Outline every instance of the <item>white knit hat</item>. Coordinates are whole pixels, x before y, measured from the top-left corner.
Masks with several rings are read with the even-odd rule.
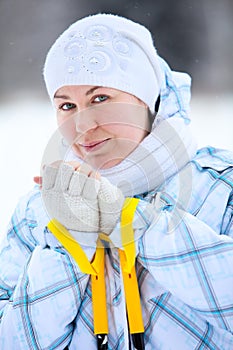
[[[153,114],[155,105],[160,89],[162,72],[160,66],[158,57],[150,32],[143,26],[128,19],[118,16],[110,14],[98,14],[83,18],[70,26],[67,30],[63,32],[50,49],[46,58],[44,69],[44,77],[49,96],[52,100],[56,91],[62,86],[71,85],[91,85],[108,87],[118,89],[131,94],[137,97],[148,105]]]

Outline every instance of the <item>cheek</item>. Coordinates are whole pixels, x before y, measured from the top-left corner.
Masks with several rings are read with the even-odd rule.
[[[59,130],[63,136],[69,144],[72,144],[75,139],[77,135],[75,121],[72,119],[74,118],[57,118],[57,122]]]
[[[148,133],[148,132],[144,127],[127,123],[129,124],[125,124],[121,123],[123,124],[114,124],[107,126],[106,124],[104,128],[106,132],[114,136],[114,138],[118,139],[119,141],[122,140],[122,142],[128,141],[132,141],[138,143],[140,143]]]
[[[116,104],[106,115],[109,117],[103,122],[109,123],[109,118],[113,124],[107,124],[103,127],[110,133],[114,134],[118,138],[122,137],[122,138],[130,140],[137,142],[141,142],[141,141],[150,131],[150,126],[148,114],[148,109],[144,107],[136,105],[124,104]]]

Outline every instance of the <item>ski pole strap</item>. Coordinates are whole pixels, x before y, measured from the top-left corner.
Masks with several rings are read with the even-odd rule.
[[[88,274],[93,275],[97,275],[99,272],[102,260],[104,259],[104,252],[103,245],[99,241],[93,261],[90,263],[85,253],[79,244],[72,236],[69,232],[60,222],[53,218],[47,225],[48,228],[58,240],[62,245],[70,254],[76,262],[82,272]]]
[[[70,254],[76,262],[80,269],[83,273],[91,275],[92,287],[93,314],[94,324],[94,332],[98,337],[97,342],[102,344],[103,346],[98,348],[104,350],[107,343],[108,325],[107,314],[106,291],[105,287],[104,270],[104,256],[105,252],[101,241],[98,241],[96,252],[93,261],[90,263],[85,253],[77,241],[76,242],[67,229],[60,223],[56,219],[52,219],[48,224],[47,227]]]
[[[126,306],[129,324],[129,329],[131,334],[138,333],[144,333],[144,327],[142,317],[142,313],[139,292],[135,267],[132,268],[130,273],[124,271],[124,266],[126,262],[125,251],[119,250],[120,261],[123,278],[124,285],[124,289],[126,301]]]
[[[105,269],[104,256],[104,248],[96,248],[101,250],[101,254],[103,254],[103,259],[102,259],[99,267],[99,271],[97,275],[91,274],[92,288],[92,300],[94,329],[94,333],[97,337],[97,343],[102,345],[100,348],[98,344],[98,349],[105,349],[104,345],[105,345],[107,341],[108,327],[107,306],[106,295],[105,278],[104,267]]]
[[[144,329],[138,284],[136,272],[135,267],[136,251],[134,237],[134,232],[132,224],[136,209],[139,199],[133,198],[126,198],[122,212],[121,219],[121,234],[123,249],[119,249],[120,262],[123,279],[127,313],[129,326],[129,330],[132,337],[134,348],[140,350],[144,350],[144,339],[143,337]]]
[[[124,271],[130,273],[132,269],[132,268],[135,264],[136,255],[136,251],[134,239],[134,232],[132,223],[139,200],[140,199],[134,198],[126,198],[123,207],[121,215],[121,238],[122,244],[125,254],[126,259],[124,261],[124,265],[122,266]]]
[[[55,219],[53,219],[48,223],[47,227],[70,254],[78,265],[82,272],[91,275],[92,287],[93,318],[94,320],[94,334],[96,335],[98,350],[108,350],[108,339],[107,337],[108,331],[107,308],[104,272],[104,256],[105,254],[103,245],[98,238],[96,252],[93,261],[89,262],[88,258],[79,244],[64,226]],[[126,198],[123,207],[121,217],[121,231],[122,249],[118,249],[120,260],[120,264],[123,277],[124,289],[126,301],[126,307],[129,323],[129,328],[135,348],[140,350],[144,350],[144,345],[143,334],[144,330],[139,292],[135,267],[136,251],[134,239],[134,232],[132,224],[135,212],[139,199],[133,198]],[[104,239],[105,235],[100,233],[100,237]]]

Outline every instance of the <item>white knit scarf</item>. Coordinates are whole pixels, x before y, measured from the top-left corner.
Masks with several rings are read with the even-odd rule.
[[[118,186],[126,196],[133,196],[139,194],[145,193],[158,188],[170,177],[176,173],[190,161],[195,155],[197,148],[196,144],[189,127],[181,118],[176,117],[167,120],[163,120],[139,145],[129,156],[120,163],[112,168],[100,170],[101,175],[109,179],[110,182]]]

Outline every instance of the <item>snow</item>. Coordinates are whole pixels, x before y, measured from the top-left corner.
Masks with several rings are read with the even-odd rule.
[[[33,186],[33,176],[39,175],[42,156],[45,148],[50,137],[56,129],[56,123],[55,114],[50,104],[39,100],[35,100],[30,102],[15,102],[11,104],[2,104],[0,107],[0,154],[1,166],[0,189],[1,198],[0,215],[0,239],[3,234],[13,211],[20,197],[29,191]],[[191,105],[192,126],[193,132],[197,138],[199,147],[209,145],[229,149],[233,151],[233,112],[233,96],[194,96]]]

